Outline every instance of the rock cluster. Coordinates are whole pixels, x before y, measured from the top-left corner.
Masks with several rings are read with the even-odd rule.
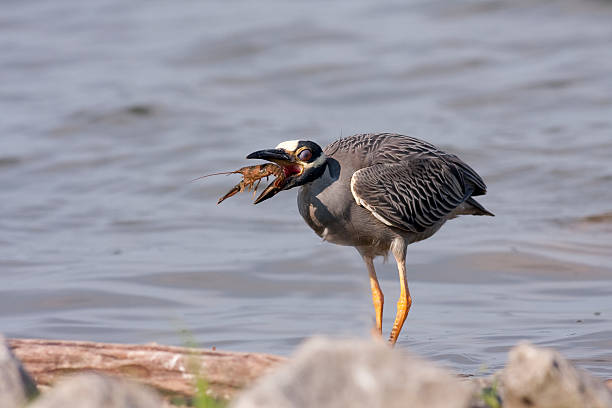
[[[502,373],[501,381],[504,386],[504,407],[515,408],[572,408],[577,407],[600,408],[612,407],[612,394],[602,381],[597,380],[584,371],[576,369],[570,362],[554,350],[537,348],[527,343],[522,343],[512,349],[509,354],[508,362]]]
[[[10,408],[23,406],[31,398],[35,397],[37,393],[37,389],[35,384],[23,367],[20,361],[14,355],[7,345],[4,337],[0,334],[0,407],[5,407]]]
[[[554,350],[537,348],[528,344],[521,344],[511,350],[506,367],[490,379],[466,380],[400,350],[389,348],[385,343],[359,340],[331,340],[323,338],[314,338],[305,343],[291,360],[281,364],[233,400],[231,404],[232,408],[304,408],[311,407],[392,408],[396,407],[429,408],[612,408],[612,392],[603,382],[576,368],[566,359]],[[44,378],[40,362],[26,357],[25,368],[0,335],[0,408],[7,408],[142,408],[170,407],[169,402],[163,400],[153,388],[133,381],[106,375],[90,373],[74,373],[66,376],[40,395],[33,380],[26,371],[30,363],[35,372],[35,379]],[[46,354],[54,356],[55,367],[67,367],[67,362],[56,358],[57,354]],[[253,363],[253,355],[241,354],[248,365]],[[142,348],[153,348],[159,358],[160,346],[147,346]],[[146,383],[146,378],[140,376],[138,381]],[[242,372],[229,368],[236,375]],[[234,384],[245,380],[233,379]],[[99,344],[99,348],[106,349],[105,344]],[[11,341],[13,345],[24,341]],[[90,363],[95,370],[95,360]]]
[[[289,364],[266,377],[234,401],[232,408],[262,408],[266,407],[289,408],[319,407],[384,408],[402,407],[423,408],[612,408],[612,393],[603,382],[576,368],[567,360],[554,350],[538,348],[526,343],[520,344],[510,351],[507,366],[493,378],[481,381],[462,380],[428,362],[389,348],[386,344],[351,340],[343,341],[320,339],[312,339],[305,344]]]
[[[155,391],[144,386],[127,380],[91,373],[84,373],[70,376],[60,381],[40,398],[31,403],[27,408],[64,408],[68,407],[89,408],[153,408],[162,406],[162,401]]]
[[[274,407],[278,408],[303,407],[336,407],[401,408],[409,407],[448,408],[462,408],[468,406],[472,393],[472,386],[430,363],[393,349],[383,342],[352,340],[343,341],[315,338],[305,343],[290,363],[264,379],[257,385],[240,396],[233,404],[233,408],[245,408]]]

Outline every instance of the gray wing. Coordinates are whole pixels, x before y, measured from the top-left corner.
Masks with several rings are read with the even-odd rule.
[[[324,151],[328,157],[337,154],[342,154],[343,158],[355,161],[356,167],[361,168],[382,164],[399,164],[421,159],[441,160],[453,168],[459,171],[458,177],[471,185],[473,196],[486,194],[486,186],[482,179],[474,170],[455,155],[444,152],[428,142],[412,137],[388,133],[379,133],[377,134],[359,134],[340,139],[327,146]]]
[[[470,197],[474,191],[474,184],[466,182],[462,168],[442,158],[418,158],[393,164],[376,164],[357,171],[353,174],[351,181],[351,190],[356,202],[369,210],[374,216],[387,225],[413,232],[421,232],[434,225],[448,215],[459,205]]]

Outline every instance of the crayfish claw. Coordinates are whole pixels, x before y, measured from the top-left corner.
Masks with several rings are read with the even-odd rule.
[[[235,186],[226,194],[220,198],[219,199],[217,203],[217,205],[218,205],[226,199],[233,196],[239,192],[240,192],[242,188],[241,184],[243,183],[240,183]]]

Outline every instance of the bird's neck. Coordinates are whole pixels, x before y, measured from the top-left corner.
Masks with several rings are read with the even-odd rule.
[[[310,183],[320,178],[325,176],[328,172],[329,163],[329,159],[325,158],[323,162],[316,167],[312,167],[308,169],[308,170],[304,175],[303,182],[300,184],[305,184]]]

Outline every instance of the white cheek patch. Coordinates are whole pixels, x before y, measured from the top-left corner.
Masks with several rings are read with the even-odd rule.
[[[299,142],[299,140],[289,140],[291,141],[286,141],[282,142],[276,146],[276,149],[283,149],[288,152],[293,152],[297,150]]]
[[[300,140],[292,140],[288,141],[285,141],[277,145],[275,149],[282,149],[287,152],[292,154],[296,152],[299,146]],[[304,162],[299,163],[304,169],[315,168],[320,166],[324,164],[327,158],[322,152],[321,155],[314,161],[310,163]]]

